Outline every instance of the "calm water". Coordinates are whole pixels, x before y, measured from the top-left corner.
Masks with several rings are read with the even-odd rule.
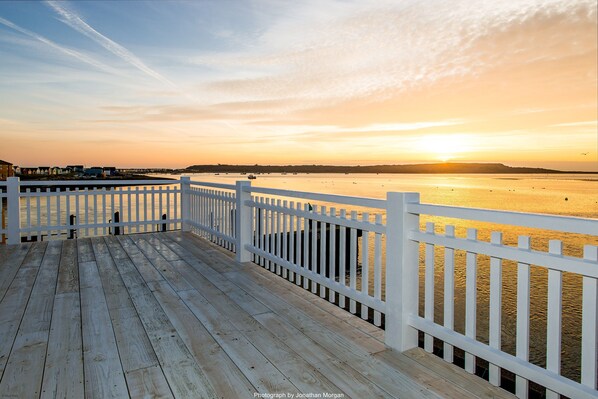
[[[251,182],[255,186],[378,198],[384,198],[389,191],[412,191],[420,193],[421,202],[426,203],[572,216],[598,219],[598,174],[586,175],[440,175],[304,174],[292,175],[266,174]],[[468,228],[477,228],[479,239],[489,241],[491,231],[502,231],[505,245],[516,245],[519,234],[532,236],[532,248],[546,251],[550,238],[563,240],[565,255],[581,257],[584,244],[598,245],[598,235],[588,236],[565,234],[550,231],[536,230],[442,218],[422,217],[422,229],[427,221],[435,222],[437,233],[444,233],[445,224],[455,225],[457,237],[464,237]],[[562,374],[575,380],[579,380],[581,341],[581,276],[564,273],[563,280],[563,332]],[[530,349],[530,361],[545,367],[546,333],[547,272],[544,268],[531,265],[530,325],[533,345]],[[515,355],[517,265],[510,261],[503,261],[503,292],[502,349]],[[478,255],[478,283],[477,328],[478,340],[488,343],[489,257]],[[464,334],[465,316],[465,253],[455,250],[455,329]],[[435,278],[435,322],[443,323],[444,250],[437,247],[435,254],[436,261]],[[235,180],[245,180],[246,176],[235,174],[192,174],[192,180],[234,184]],[[423,267],[420,270],[420,298],[424,294]],[[420,314],[423,314],[423,299],[420,303]],[[419,265],[423,266],[423,248]]]

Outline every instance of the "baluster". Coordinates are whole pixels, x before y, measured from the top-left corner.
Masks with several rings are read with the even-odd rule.
[[[357,270],[356,272],[357,260],[357,232],[355,228],[350,228],[350,287],[352,291],[356,291],[356,278]],[[350,298],[350,312],[354,315],[356,312],[356,301]],[[351,211],[351,220],[356,222],[357,218],[357,211]]]
[[[454,266],[454,249],[450,247],[445,247],[444,262],[444,327],[454,331],[454,302],[455,298],[454,293],[454,281],[455,277]],[[452,363],[453,361],[453,346],[446,342],[443,343],[443,357],[445,361]],[[445,228],[445,236],[448,238],[455,238],[455,227],[451,225],[447,225]]]
[[[288,254],[288,220],[289,216],[287,212],[288,212],[288,204],[287,200],[284,200],[282,205],[285,210],[283,215],[282,238],[282,258],[287,261],[289,261]],[[288,275],[288,269],[284,267],[283,272],[283,278],[287,279]]]
[[[346,210],[341,208],[340,213],[340,220],[341,218],[339,237],[340,242],[339,249],[339,283],[346,287],[346,225],[342,222],[346,220]],[[344,308],[346,305],[345,300],[345,296],[339,293],[339,307]]]
[[[332,223],[331,222],[329,231],[330,231],[329,238],[330,245],[329,256],[329,277],[331,282],[334,283],[336,280],[336,250],[337,246],[336,239],[336,233],[337,225]],[[335,302],[336,298],[336,293],[333,289],[329,289],[329,296],[328,300],[333,303]],[[330,215],[332,218],[336,218],[336,209],[332,206],[330,210]]]
[[[299,267],[303,267],[303,260],[301,255],[302,241],[301,225],[302,221],[302,217],[300,216],[300,212],[302,208],[302,204],[298,201],[296,205],[296,210],[298,214],[296,218],[296,236],[295,234],[296,242],[296,249],[295,253],[296,259],[296,263]],[[300,274],[296,274],[295,279],[295,283],[300,286],[302,283],[302,277]]]
[[[530,265],[525,263],[518,263],[517,286],[517,326],[516,349],[516,356],[525,362],[529,362],[529,325],[530,303]],[[516,394],[519,398],[524,399],[528,397],[528,380],[516,375]],[[520,236],[518,240],[518,246],[520,250],[526,251],[530,251],[530,237],[524,236]]]
[[[598,350],[598,279],[590,277],[583,277],[582,287],[582,348],[581,371],[581,383],[593,389],[598,389],[597,382],[598,366],[597,362]],[[584,260],[594,263],[594,267],[598,267],[598,246],[584,245]]]
[[[548,269],[548,292],[547,315],[547,340],[546,369],[560,375],[561,363],[561,342],[562,298],[562,272],[557,270]],[[562,242],[558,240],[549,240],[549,254],[556,256],[562,256]],[[560,395],[547,389],[546,394],[546,399],[558,399]]]
[[[289,206],[290,213],[289,216],[289,241],[288,245],[289,249],[289,261],[293,264],[297,265],[295,258],[295,253],[294,249],[295,241],[295,217],[292,212],[295,210],[295,205],[294,201],[290,201]],[[289,281],[294,282],[295,273],[289,270]]]
[[[434,248],[434,244],[426,243],[425,246],[425,289],[424,312],[424,318],[434,323],[434,275],[435,269]],[[431,354],[433,351],[433,336],[429,334],[424,334],[424,349]],[[426,233],[434,236],[434,223],[428,222],[426,224]]]
[[[502,315],[502,258],[491,257],[490,264],[490,287],[489,310],[489,346],[495,349],[501,350],[501,337]],[[499,367],[490,363],[489,366],[489,382],[496,386],[500,386],[501,375],[501,371]],[[502,233],[498,232],[491,232],[491,245],[502,246]]]
[[[318,263],[317,259],[318,255],[318,222],[314,219],[310,219],[311,229],[311,256],[310,269],[314,274],[318,274]],[[313,279],[311,282],[311,292],[315,294],[317,291],[317,284]],[[311,212],[315,214],[317,213],[317,205],[313,205]]]
[[[382,301],[382,247],[381,234],[376,231],[374,238],[374,298]],[[381,317],[381,313],[378,311],[374,311],[374,325],[379,326],[382,324]],[[382,226],[382,215],[378,213],[375,217],[375,222],[377,226]]]
[[[93,192],[93,209],[94,229],[94,236],[98,236],[98,229],[97,225],[98,223],[97,219],[98,207],[98,203],[97,199],[98,189],[94,187]]]
[[[476,339],[477,302],[477,253],[467,252],[466,255],[466,309],[465,330],[466,336],[472,339]],[[473,374],[475,371],[475,357],[469,353],[465,353],[465,370],[468,372]],[[477,241],[477,230],[471,228],[467,230],[467,240]]]
[[[310,225],[308,217],[304,217],[303,220],[304,229],[303,256],[303,267],[306,272],[309,270],[310,259],[309,258],[309,246],[310,238],[309,233]],[[309,285],[310,279],[304,276],[303,283],[303,288],[308,289]],[[304,212],[307,213],[309,212],[309,204],[304,204]]]
[[[320,277],[326,277],[326,264],[327,242],[327,231],[326,222],[322,221],[320,223],[320,252],[319,273]],[[320,284],[320,297],[324,298],[325,296],[326,287]],[[320,213],[325,217],[327,213],[325,205],[320,208]]]
[[[369,231],[364,229],[362,232],[362,266],[361,291],[364,295],[369,296]],[[366,305],[362,304],[361,307],[361,319],[367,320],[369,316],[369,310]],[[362,216],[362,221],[369,224],[369,214],[365,211]]]

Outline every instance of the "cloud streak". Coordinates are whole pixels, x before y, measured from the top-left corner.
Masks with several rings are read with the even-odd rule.
[[[148,66],[140,59],[124,47],[105,36],[100,33],[88,24],[78,15],[75,12],[68,10],[61,5],[54,1],[47,1],[46,3],[60,16],[62,21],[73,29],[86,36],[110,52],[149,76],[174,89],[180,89],[173,82]]]
[[[0,24],[4,25],[20,33],[36,40],[60,52],[92,66],[105,72],[116,74],[116,70],[101,62],[85,54],[61,45],[45,37],[21,27],[4,18],[0,17]]]

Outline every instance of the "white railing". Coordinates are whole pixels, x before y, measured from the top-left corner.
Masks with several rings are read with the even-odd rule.
[[[7,243],[14,244],[24,241],[35,241],[82,237],[112,234],[126,234],[136,232],[161,231],[179,229],[182,221],[180,214],[180,192],[179,181],[158,180],[130,181],[99,180],[95,181],[21,181],[17,178],[10,178],[3,185],[5,189],[2,198],[7,203],[6,208],[2,206],[2,220],[6,227],[0,232],[7,236]]]
[[[127,232],[142,232],[145,225],[153,231],[164,222],[199,235],[235,253],[239,262],[252,261],[290,281],[385,329],[385,343],[392,348],[403,352],[421,344],[426,351],[440,354],[446,361],[460,363],[461,352],[465,370],[473,374],[486,367],[488,381],[497,386],[504,385],[505,374],[515,374],[515,391],[520,398],[528,397],[530,381],[543,387],[547,397],[597,398],[598,306],[598,220],[421,204],[417,193],[388,193],[386,199],[362,198],[253,187],[248,180],[232,185],[194,182],[183,176],[178,187],[167,187],[168,182],[134,182],[144,186],[112,189],[28,191],[27,184],[12,180],[0,185],[8,190],[1,197],[8,200],[8,224],[2,231],[13,244],[29,234],[50,234],[77,230],[80,234],[106,234],[105,228],[122,227]],[[75,217],[76,223],[70,226],[65,216],[82,207],[96,210]],[[126,215],[117,223],[105,219],[116,209]],[[562,344],[567,338],[569,347],[581,348],[574,357]],[[571,378],[571,369],[563,370],[562,365],[580,370],[576,376]],[[52,209],[63,216],[52,220]],[[123,187],[132,182],[118,182]],[[166,221],[159,216],[167,213]]]
[[[438,226],[431,222],[426,223],[425,231],[411,229],[406,233],[409,240],[422,244],[424,248],[423,265],[424,295],[419,298],[423,300],[424,315],[411,311],[407,323],[425,334],[424,349],[432,353],[434,337],[443,341],[443,358],[449,362],[453,362],[453,346],[465,351],[465,369],[472,374],[476,371],[476,356],[488,362],[489,380],[493,385],[501,386],[501,369],[515,374],[515,391],[518,397],[528,397],[528,380],[546,388],[546,397],[555,398],[564,395],[571,398],[596,397],[598,338],[597,328],[598,290],[598,246],[584,244],[582,257],[563,255],[563,241],[549,238],[555,235],[567,237],[567,233],[596,242],[598,231],[598,220],[442,206],[412,203],[407,205],[405,211],[410,215],[439,217],[463,220],[494,223],[489,228],[517,226],[517,230],[530,230],[548,241],[547,251],[532,249],[532,236],[518,235],[516,245],[505,245],[502,231],[490,231],[490,242],[479,239],[477,228],[467,228],[465,238],[455,238],[455,225],[444,224],[444,234],[437,234]],[[561,375],[562,340],[563,332],[575,327],[562,322],[563,312],[577,312],[573,307],[563,307],[563,276],[568,274],[569,282],[572,274],[582,278],[581,297],[581,341],[574,344],[581,344],[581,384]],[[465,255],[465,280],[464,333],[455,332],[455,300],[462,299],[455,296],[455,269],[457,251]],[[514,354],[504,352],[503,313],[505,306],[515,310],[515,331]],[[539,334],[545,334],[545,340],[540,336],[531,336],[530,319],[538,316],[530,311],[530,298],[546,296],[545,303],[536,306],[538,312],[545,315],[546,329]],[[435,272],[443,269],[444,291],[442,324],[434,314],[436,302],[434,297],[439,279]],[[488,313],[477,310],[481,274],[489,285]],[[515,281],[513,304],[502,299],[506,283],[502,278],[506,275]],[[543,342],[545,368],[530,362],[530,350],[541,351]],[[542,283],[542,276],[532,281],[531,271],[533,267],[537,274],[548,274]],[[486,326],[486,331],[476,330],[481,324]],[[477,319],[482,313],[486,319],[481,322]],[[544,230],[551,230],[553,234],[546,234]],[[440,246],[441,254],[434,250]],[[566,303],[572,306],[570,298]]]
[[[202,183],[188,180],[190,179],[183,176],[182,181],[184,204],[182,208],[189,211],[184,214],[184,225],[183,230],[190,231],[227,249],[235,252],[236,230],[235,226],[236,220],[236,185],[230,185],[211,183]]]

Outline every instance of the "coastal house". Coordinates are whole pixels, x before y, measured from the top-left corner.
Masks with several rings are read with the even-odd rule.
[[[0,180],[5,180],[9,177],[11,177],[14,175],[13,172],[13,165],[10,163],[6,161],[0,160]]]
[[[85,177],[86,176],[99,178],[97,177],[104,177],[104,171],[102,167],[95,166],[84,170]]]
[[[21,171],[20,174],[23,175],[34,175],[39,174],[39,168],[37,167],[20,167]]]
[[[42,166],[38,167],[38,174],[46,175],[50,175],[50,172],[51,168],[47,166]]]
[[[66,168],[70,173],[84,173],[85,168],[84,165],[67,165]]]
[[[117,170],[116,167],[104,167],[103,170],[105,176],[114,176],[117,174]]]

